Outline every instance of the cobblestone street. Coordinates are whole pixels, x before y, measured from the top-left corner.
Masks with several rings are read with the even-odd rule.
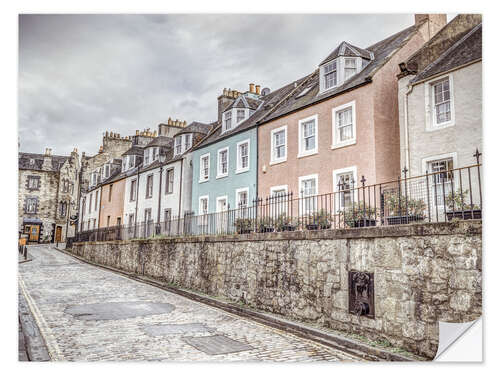
[[[270,361],[275,362],[348,361],[359,361],[360,359],[350,354],[314,343],[160,289],[81,262],[48,246],[30,246],[29,251],[32,261],[19,264],[19,277],[20,291],[24,295],[45,340],[52,360],[75,361],[129,360],[204,361]]]

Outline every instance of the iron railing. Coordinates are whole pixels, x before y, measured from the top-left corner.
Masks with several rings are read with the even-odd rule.
[[[307,196],[302,190],[297,198],[292,192],[254,199],[251,205],[241,205],[237,208],[214,213],[199,215],[187,214],[182,217],[173,217],[170,221],[156,223],[152,221],[142,222],[127,226],[115,226],[84,231],[77,234],[71,242],[121,240],[156,237],[239,234],[289,231],[348,228],[408,224],[419,222],[445,222],[458,219],[480,219],[482,215],[481,164],[450,170],[434,172],[415,177],[406,177],[407,169],[403,169],[403,178],[381,184],[367,185],[363,175],[358,187],[339,179],[336,191],[331,193]]]

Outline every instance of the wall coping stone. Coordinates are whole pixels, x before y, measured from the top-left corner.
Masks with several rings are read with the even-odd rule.
[[[378,238],[387,237],[401,237],[462,234],[467,235],[482,234],[482,219],[478,220],[461,220],[449,222],[435,223],[417,223],[401,225],[357,228],[334,229],[284,232],[258,233],[223,235],[206,235],[183,237],[157,238],[123,240],[119,240],[96,242],[86,242],[90,244],[123,244],[135,242],[150,243],[155,243],[159,242],[168,243],[215,242],[231,242],[264,241],[301,240],[344,239]],[[85,243],[73,243],[73,245],[82,245]]]

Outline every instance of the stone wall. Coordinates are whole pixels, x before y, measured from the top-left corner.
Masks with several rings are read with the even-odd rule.
[[[256,308],[377,340],[384,339],[394,345],[431,358],[435,355],[438,345],[438,320],[449,322],[461,322],[473,320],[481,315],[482,221],[460,221],[460,222],[337,230],[239,235],[232,236],[120,241],[74,244],[70,251],[91,261],[128,271],[147,275],[162,281],[243,303]],[[375,319],[348,314],[348,270],[373,272],[375,280]]]

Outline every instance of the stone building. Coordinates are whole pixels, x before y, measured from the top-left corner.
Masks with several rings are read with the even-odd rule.
[[[415,53],[400,64],[399,85],[400,153],[400,169],[406,169],[411,177],[430,173],[431,207],[444,210],[444,200],[452,191],[456,192],[461,186],[468,191],[467,200],[477,205],[480,201],[477,168],[470,169],[470,185],[468,170],[458,171],[456,169],[476,164],[475,150],[482,150],[482,16],[469,14],[457,16]]]
[[[75,227],[74,223],[78,213],[78,201],[80,162],[76,148],[69,156],[62,156],[52,155],[51,149],[47,147],[45,154],[19,153],[18,176],[18,219],[19,231],[29,234],[29,242],[64,242],[68,236],[73,236],[75,232]]]

